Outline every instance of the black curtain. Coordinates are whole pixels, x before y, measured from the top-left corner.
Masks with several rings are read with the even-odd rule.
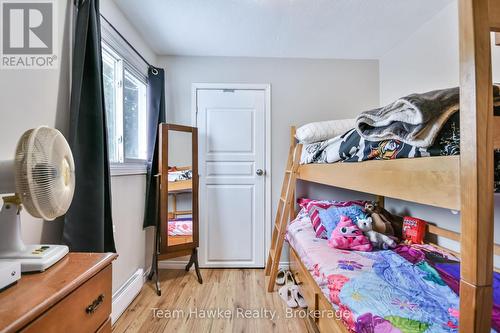
[[[159,199],[156,192],[156,179],[154,176],[159,173],[158,166],[158,150],[159,144],[158,140],[159,136],[158,134],[159,124],[165,122],[165,79],[164,70],[159,68],[150,67],[148,73],[148,86],[147,91],[148,109],[148,152],[147,175],[147,184],[146,195],[145,212],[143,226],[144,228],[157,225],[157,221],[156,206]]]
[[[70,247],[71,251],[94,252],[116,252],[113,234],[113,227],[111,207],[110,178],[107,133],[105,114],[102,74],[102,62],[99,0],[80,0],[75,3],[77,7],[77,14],[74,41],[70,111],[70,124],[69,141],[75,161],[76,185],[72,204],[65,217],[63,236],[63,241]]]

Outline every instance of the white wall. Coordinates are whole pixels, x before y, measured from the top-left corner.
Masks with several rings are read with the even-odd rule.
[[[414,92],[420,92],[447,87],[458,86],[459,81],[458,10],[457,1],[446,7],[413,34],[383,56],[380,60],[380,96],[381,104],[386,104],[399,97]],[[493,46],[492,50],[493,68],[493,79],[500,83],[500,47]]]
[[[58,57],[60,61],[58,69],[44,70],[0,70],[0,112],[1,116],[0,127],[1,138],[0,143],[0,160],[8,160],[13,159],[17,141],[25,130],[42,125],[46,125],[57,128],[66,134],[68,129],[69,109],[69,75],[70,25],[71,9],[67,2],[59,2],[57,8],[56,18],[59,32],[57,40],[59,52]],[[24,240],[28,243],[53,242],[59,242],[62,230],[62,221],[42,222],[23,211],[22,216],[22,231]]]
[[[153,247],[153,241],[154,233],[152,229],[143,230],[142,225],[143,221],[146,186],[146,180],[145,175],[134,175],[132,176],[116,176],[111,179],[114,231],[116,247],[119,257],[113,264],[113,292],[122,286],[137,269],[142,268],[146,271],[150,266]],[[156,56],[145,40],[135,29],[117,6],[113,0],[102,0],[100,9],[102,14],[150,63],[156,64]]]
[[[458,62],[458,11],[457,4],[453,3],[440,12],[431,20],[385,55],[380,60],[380,80],[381,104],[386,104],[399,97],[410,93],[426,91],[434,89],[440,89],[444,87],[457,86],[459,81]]]
[[[359,112],[379,105],[379,90],[378,61],[372,60],[320,60],[265,58],[203,57],[187,57],[170,56],[158,58],[158,62],[166,71],[167,83],[166,88],[168,121],[179,124],[191,125],[191,83],[270,83],[272,92],[272,137],[272,158],[271,162],[272,198],[268,202],[272,203],[274,216],[289,147],[290,129],[291,125],[301,125],[308,122],[352,117]]]
[[[114,26],[141,54],[149,62],[154,65],[156,61],[156,55],[150,46],[151,42],[140,34],[131,23],[131,22],[116,4],[117,0],[100,0],[100,13]],[[154,35],[153,38],[153,43],[154,41]]]
[[[458,7],[456,1],[445,8],[431,20],[385,55],[380,60],[380,96],[381,104],[386,104],[398,97],[415,92],[421,92],[455,86],[459,86],[459,57],[458,34]],[[402,212],[434,222],[443,227],[458,231],[460,230],[459,215],[453,215],[449,210],[405,203],[400,201],[388,200],[388,207],[397,212]],[[493,46],[492,52],[493,62],[493,77],[496,82],[500,82],[500,47]],[[496,242],[500,242],[500,197],[496,194],[495,199],[496,212],[495,217],[495,236]],[[443,245],[450,246],[458,250],[458,244],[441,239]]]

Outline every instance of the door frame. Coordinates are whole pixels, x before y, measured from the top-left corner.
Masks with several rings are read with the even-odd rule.
[[[265,187],[264,210],[265,214],[264,229],[265,233],[264,237],[264,257],[262,259],[265,266],[266,256],[269,250],[271,244],[272,230],[272,195],[271,148],[271,84],[228,83],[192,83],[191,94],[191,121],[193,127],[197,127],[197,114],[198,110],[197,99],[197,94],[198,90],[219,90],[223,89],[246,90],[260,90],[265,92],[265,177]],[[200,165],[203,161],[199,158],[198,165]]]

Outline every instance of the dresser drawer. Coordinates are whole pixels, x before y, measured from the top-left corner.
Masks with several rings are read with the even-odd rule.
[[[112,285],[112,267],[110,264],[70,294],[55,305],[25,328],[22,332],[33,333],[37,333],[42,332],[46,333],[89,332],[97,332],[101,327],[109,318],[111,311]]]

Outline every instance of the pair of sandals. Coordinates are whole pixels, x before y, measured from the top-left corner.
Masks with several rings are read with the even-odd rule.
[[[303,308],[307,308],[307,304],[303,296],[302,296],[294,278],[291,272],[287,270],[280,269],[277,275],[276,284],[283,286],[278,290],[279,297],[280,296],[288,307],[292,308],[296,308],[298,307]]]

